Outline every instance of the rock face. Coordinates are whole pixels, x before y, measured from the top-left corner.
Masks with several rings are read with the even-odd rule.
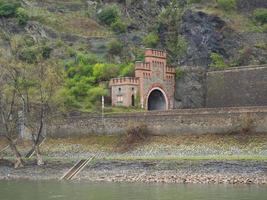
[[[221,18],[201,12],[194,12],[190,10],[187,10],[182,19],[181,27],[179,27],[181,34],[184,36],[188,43],[187,54],[181,59],[181,64],[186,66],[182,68],[185,72],[184,76],[177,79],[176,81],[175,104],[175,108],[196,108],[205,106],[205,97],[206,89],[205,85],[206,81],[205,72],[211,62],[210,55],[213,52],[220,54],[227,58],[235,54],[241,46],[240,36],[230,29],[227,25]]]
[[[195,108],[204,107],[205,105],[205,101],[206,89],[205,85],[206,79],[206,75],[205,70],[199,67],[200,68],[192,67],[186,67],[182,69],[184,73],[181,77],[176,79],[175,92],[175,100],[174,107],[177,108]]]
[[[192,66],[202,66],[207,68],[211,61],[210,59],[210,55],[213,51],[222,55],[226,58],[228,58],[236,52],[241,47],[240,36],[230,29],[227,25],[221,18],[201,12],[194,12],[190,10],[187,10],[184,15],[182,19],[182,23],[180,27],[181,33],[187,40],[188,44],[187,54],[182,61],[182,64]]]

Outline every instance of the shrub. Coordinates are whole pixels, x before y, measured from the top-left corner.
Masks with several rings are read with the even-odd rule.
[[[169,57],[170,55],[170,60],[168,60],[172,63],[178,63],[182,56],[184,56],[186,54],[188,45],[187,41],[183,36],[179,35],[180,36],[175,36],[171,37],[171,34],[167,39],[166,43],[167,47],[167,48],[170,52]]]
[[[122,23],[122,20],[118,18],[116,21],[111,24],[111,27],[114,32],[119,33],[125,33],[126,31],[126,25],[123,21]]]
[[[121,68],[120,72],[120,76],[124,77],[127,76],[134,76],[134,68],[135,70],[134,64],[130,63],[131,64],[122,65]]]
[[[42,52],[42,56],[45,60],[46,59],[50,58],[50,55],[53,49],[49,46],[45,45],[44,47],[43,45],[41,52],[42,50],[41,54]]]
[[[226,65],[222,56],[216,53],[211,53],[210,59],[211,57],[212,63],[208,66],[218,69],[223,69],[227,68],[227,65]]]
[[[148,129],[146,125],[142,124],[138,124],[140,125],[133,125],[129,126],[126,132],[126,134],[122,139],[122,140],[119,145],[120,149],[120,150],[125,151],[129,150],[136,146],[137,144],[142,142],[148,139],[148,138],[150,134]]]
[[[110,6],[105,6],[97,15],[98,19],[103,23],[107,25],[111,25],[112,23],[116,22],[117,18],[118,18],[120,13],[118,8],[115,4]]]
[[[176,73],[175,76],[176,74],[176,79],[180,79],[185,75],[185,71],[183,69],[179,68],[176,69]]]
[[[38,48],[34,47],[27,47],[25,48],[20,50],[19,55],[19,59],[26,62],[31,63],[33,63],[37,61],[37,57],[39,53]]]
[[[217,0],[217,3],[220,8],[226,11],[228,11],[232,10],[236,8],[236,0]]]
[[[144,43],[146,47],[152,48],[156,47],[159,41],[159,38],[157,34],[153,33],[149,33],[146,37],[143,38],[143,43]]]
[[[14,2],[10,1],[12,2],[0,2],[0,17],[8,17],[15,16],[16,12],[16,9],[21,5],[18,3]]]
[[[260,9],[256,9],[253,14],[256,21],[262,24],[263,24],[267,23],[267,10],[266,8],[262,8]]]
[[[29,19],[29,17],[26,10],[23,8],[18,8],[16,11],[16,16],[17,20],[20,25],[24,25],[28,23],[27,22]]]
[[[113,40],[111,40],[108,45],[108,53],[111,55],[117,55],[121,54],[123,48],[123,44],[119,41],[115,39]]]

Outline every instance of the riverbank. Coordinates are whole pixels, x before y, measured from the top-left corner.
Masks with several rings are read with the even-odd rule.
[[[267,184],[267,161],[237,160],[219,161],[221,160],[155,160],[96,160],[89,165],[79,174],[75,177],[73,181],[106,182],[131,182],[154,183],[200,183],[205,184],[209,183],[220,184]],[[52,160],[46,161],[46,165],[40,167],[36,166],[32,160],[28,160],[24,168],[16,169],[15,170],[9,162],[1,163],[0,168],[0,180],[16,180],[20,179],[33,180],[59,180],[60,178],[75,162],[68,160]]]
[[[24,168],[18,169],[14,169],[10,162],[0,162],[0,179],[57,180],[80,159],[87,158],[96,155],[97,158],[91,163],[79,174],[75,177],[74,181],[107,182],[133,182],[156,183],[204,183],[227,184],[267,184],[267,134],[232,134],[226,135],[206,134],[208,135],[164,136],[155,136],[151,137],[146,140],[133,145],[126,151],[121,151],[123,145],[120,137],[116,136],[90,136],[82,138],[48,139],[40,147],[47,165],[40,167],[36,166],[33,159],[27,160]],[[18,143],[18,147],[23,156],[31,149],[31,143],[26,141]],[[1,153],[0,157],[10,160],[12,155],[9,149]],[[1,140],[0,145],[3,148],[6,144]]]

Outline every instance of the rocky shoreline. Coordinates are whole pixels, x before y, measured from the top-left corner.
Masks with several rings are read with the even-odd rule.
[[[161,160],[154,161],[134,160],[134,161],[102,160],[98,160],[89,165],[79,174],[72,180],[74,181],[105,182],[128,182],[132,183],[136,182],[149,183],[186,183],[203,184],[267,184],[267,161],[159,161]],[[59,180],[62,175],[74,164],[74,162],[58,161],[48,161],[45,166],[40,167],[36,166],[32,161],[26,164],[24,168],[19,169],[15,169],[8,163],[0,163],[0,180],[16,180],[20,179],[33,180]]]

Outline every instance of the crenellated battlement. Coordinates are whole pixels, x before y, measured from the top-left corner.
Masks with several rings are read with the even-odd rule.
[[[175,73],[175,68],[171,67],[166,67],[166,73],[176,74]]]
[[[121,77],[117,78],[114,78],[110,80],[109,84],[110,86],[121,85],[138,85],[139,83],[139,78],[137,77]]]
[[[166,59],[167,57],[167,55],[165,51],[161,50],[150,49],[146,49],[145,53],[145,57],[154,57]]]
[[[148,63],[145,63],[141,61],[137,61],[135,64],[135,69],[138,70],[146,70],[150,71],[151,69],[151,64],[147,62]]]

